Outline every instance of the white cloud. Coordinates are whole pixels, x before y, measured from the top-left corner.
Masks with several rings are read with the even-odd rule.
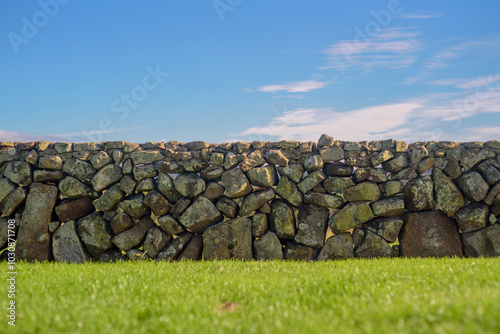
[[[406,14],[400,15],[394,18],[401,19],[425,19],[441,17],[442,15],[443,14],[435,13],[414,13],[410,14]]]
[[[312,91],[310,90],[320,89],[324,87],[330,83],[328,82],[324,82],[313,79],[311,80],[302,81],[298,82],[294,82],[278,85],[268,85],[259,87],[258,90],[260,92],[268,92],[273,93],[279,91],[284,91],[292,93],[305,92]]]
[[[399,69],[407,67],[413,64],[417,57],[416,53],[421,49],[420,33],[408,29],[400,28],[382,28],[379,33],[371,37],[361,31],[356,34],[352,40],[344,40],[331,45],[325,52],[327,54],[328,64],[320,69],[332,69],[345,70],[353,68],[360,69],[366,72],[379,68]]]
[[[15,141],[18,142],[44,141],[54,141],[52,142],[61,141],[68,141],[63,138],[59,136],[53,135],[34,134],[24,133],[13,131],[8,131],[0,129],[0,141],[5,142]]]
[[[474,79],[446,79],[434,80],[429,84],[444,86],[454,86],[458,88],[465,89],[472,89],[481,87],[485,87],[494,83],[500,81],[500,73],[495,75],[491,75]]]

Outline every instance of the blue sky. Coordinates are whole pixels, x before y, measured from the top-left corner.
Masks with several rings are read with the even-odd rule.
[[[374,140],[391,138],[408,141],[435,140],[466,141],[500,139],[500,1],[432,1],[428,0],[352,1],[266,1],[262,0],[134,1],[95,1],[41,0],[41,1],[0,1],[0,50],[2,79],[0,83],[0,141],[89,141],[122,140],[137,142],[177,140],[183,142],[198,140],[213,142],[265,140],[317,140],[323,132],[341,140]]]

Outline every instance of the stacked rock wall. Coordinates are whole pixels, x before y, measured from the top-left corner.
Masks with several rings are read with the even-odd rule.
[[[392,140],[365,142],[339,141],[323,134],[317,143],[291,141],[212,144],[201,142],[182,143],[176,142],[135,144],[123,142],[82,143],[0,142],[0,245],[2,249],[15,239],[17,260],[38,261],[51,260],[69,262],[131,260],[270,259],[314,260],[408,256],[500,256],[500,142],[420,142],[409,144]]]

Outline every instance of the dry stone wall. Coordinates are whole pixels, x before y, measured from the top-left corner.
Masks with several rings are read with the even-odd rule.
[[[291,141],[211,144],[204,142],[181,143],[177,142],[136,144],[118,141],[97,143],[0,142],[0,248],[6,248],[8,231],[15,220],[16,256],[18,260],[71,262],[131,260],[211,260],[215,259],[268,260],[275,259],[316,260],[385,257],[500,256],[500,142],[420,142],[409,144],[399,141],[346,142],[322,135],[317,143]]]

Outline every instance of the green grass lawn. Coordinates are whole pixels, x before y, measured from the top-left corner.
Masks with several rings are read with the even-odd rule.
[[[16,289],[17,320],[15,329],[7,324],[8,293],[3,293],[0,303],[3,311],[0,333],[270,333],[500,333],[500,259],[384,259],[317,262],[206,262],[182,263],[130,262],[115,264],[88,263],[83,265],[51,263],[18,263]],[[4,261],[1,265],[7,273],[7,265]],[[4,292],[9,287],[4,280]]]

